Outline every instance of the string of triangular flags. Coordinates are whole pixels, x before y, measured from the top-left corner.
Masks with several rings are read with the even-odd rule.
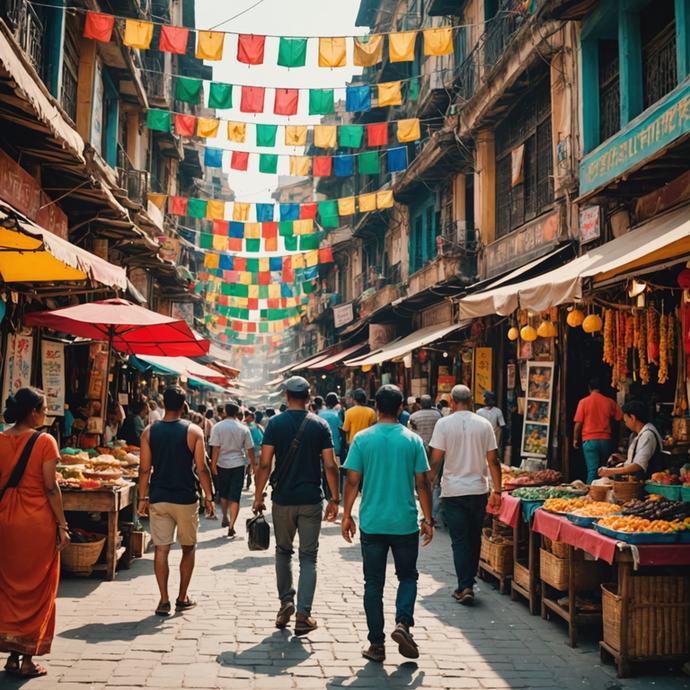
[[[357,37],[279,37],[277,65],[288,68],[298,68],[306,66],[308,41],[318,41],[318,66],[329,69],[346,67],[348,63],[348,39],[352,42],[351,53],[353,66],[358,67],[371,67],[383,61],[385,42],[388,48],[388,59],[391,63],[414,62],[418,35],[422,35],[424,56],[442,56],[454,53],[453,33],[459,26],[453,26],[379,34]],[[239,63],[250,65],[264,65],[266,35],[240,34],[233,32],[196,30],[167,24],[123,18],[108,14],[87,11],[83,37],[103,42],[111,42],[116,19],[124,22],[123,44],[127,46],[143,50],[150,49],[154,38],[154,26],[161,26],[157,50],[174,54],[187,54],[188,48],[196,33],[195,57],[202,60],[219,61],[225,57],[225,39],[227,34],[238,35],[236,59]]]

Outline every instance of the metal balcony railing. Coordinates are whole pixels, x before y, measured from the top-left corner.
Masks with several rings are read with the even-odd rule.
[[[147,95],[149,99],[153,104],[158,105],[170,106],[172,98],[172,75],[165,72],[164,67],[160,60],[156,58],[143,57],[143,62]]]
[[[118,143],[117,161],[118,183],[120,187],[126,190],[129,198],[143,207],[147,207],[149,184],[149,172],[135,169],[126,152]]]
[[[481,57],[480,59],[481,41],[460,64],[456,65],[454,77],[455,85],[458,94],[463,101],[468,101],[474,94],[480,85],[480,81]]]
[[[4,4],[7,17],[11,21],[14,35],[21,47],[27,55],[31,63],[43,80],[44,78],[43,40],[44,26],[34,8],[24,0],[6,0]]]
[[[484,54],[486,71],[491,69],[497,62],[519,29],[529,16],[525,8],[525,3],[520,0],[506,0],[495,17],[491,20],[485,35],[485,50]]]

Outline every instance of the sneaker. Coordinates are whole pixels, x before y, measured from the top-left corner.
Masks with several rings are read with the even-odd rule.
[[[229,527],[227,536],[232,539],[236,537],[236,532],[234,528],[230,528]]]
[[[474,593],[472,588],[467,588],[460,591],[454,591],[452,595],[458,602],[464,605],[472,605],[474,602]]]
[[[175,606],[176,612],[183,612],[191,609],[197,606],[197,601],[191,597],[187,596],[187,599],[184,601],[177,600]]]
[[[294,632],[295,636],[302,636],[307,634],[317,629],[318,627],[316,620],[310,617],[305,618],[307,619],[297,619],[295,623]]]
[[[372,644],[367,648],[362,651],[362,656],[367,659],[378,662],[382,662],[385,661],[385,647],[382,645],[376,645]]]
[[[282,629],[286,627],[295,611],[295,607],[293,602],[289,602],[282,604],[277,615],[276,620],[276,627]]]
[[[391,635],[391,637],[398,645],[399,654],[407,658],[415,659],[419,657],[419,649],[412,636],[409,631],[408,626],[401,622],[397,624],[395,629]]]

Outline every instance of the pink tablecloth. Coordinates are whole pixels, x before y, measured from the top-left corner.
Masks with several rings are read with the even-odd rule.
[[[541,509],[535,512],[534,530],[555,541],[562,541],[585,551],[612,564],[614,560],[616,549],[623,543],[603,535],[595,530],[576,526],[566,518],[555,515]],[[641,565],[690,565],[690,545],[682,544],[670,544],[668,545],[641,545],[634,547],[640,556],[634,560]]]
[[[517,527],[520,516],[520,499],[514,497],[504,491],[502,497],[500,513],[490,505],[487,505],[487,512],[496,515],[498,512],[498,517],[503,523],[512,527]]]

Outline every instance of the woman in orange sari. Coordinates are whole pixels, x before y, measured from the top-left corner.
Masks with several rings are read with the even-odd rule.
[[[24,388],[8,399],[4,419],[15,426],[0,434],[0,492],[6,488],[0,500],[0,633],[0,651],[11,652],[4,669],[23,678],[45,675],[48,671],[32,662],[33,655],[44,655],[50,651],[55,625],[55,603],[59,578],[59,553],[70,541],[59,488],[56,482],[56,467],[59,457],[58,447],[53,437],[44,433],[36,438],[25,470],[16,487],[7,486],[13,471],[35,430],[44,426],[46,414],[46,402],[43,392],[34,388]],[[23,658],[20,666],[20,653]]]

